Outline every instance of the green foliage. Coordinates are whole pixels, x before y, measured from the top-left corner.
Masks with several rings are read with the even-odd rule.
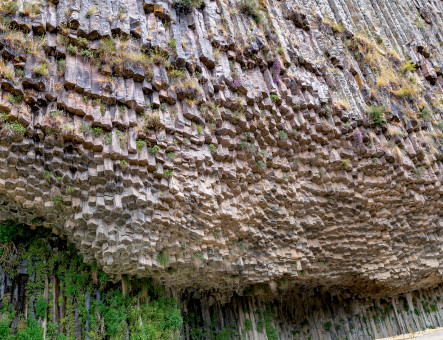
[[[152,146],[154,147],[149,148],[150,153],[153,155],[155,155],[159,150],[160,152],[160,147],[157,145]]]
[[[5,113],[4,112],[1,116],[5,126],[7,128],[11,131],[18,134],[23,135],[26,133],[26,128],[17,121],[12,121],[9,116]]]
[[[273,103],[276,103],[277,102],[279,98],[278,95],[274,94],[272,94],[271,93],[270,98]]]
[[[175,55],[176,51],[176,39],[171,39],[169,45],[169,46]]]
[[[86,47],[88,43],[88,40],[87,39],[82,37],[78,37],[77,40],[78,45],[81,47]]]
[[[36,310],[36,316],[42,318],[44,318],[46,315],[46,311],[48,306],[48,302],[42,297],[40,297],[36,302],[35,306]]]
[[[266,168],[266,163],[264,161],[260,160],[259,159],[256,163],[257,168],[262,170]]]
[[[0,244],[3,244],[8,243],[14,239],[17,236],[18,232],[18,227],[17,223],[10,220],[9,220],[4,223],[5,224],[0,224]]]
[[[128,162],[125,160],[121,160],[120,164],[124,167],[127,167],[128,166]]]
[[[171,78],[173,80],[177,78],[184,77],[185,75],[185,74],[184,70],[172,69],[168,71],[168,74]]]
[[[252,330],[252,324],[250,320],[249,319],[245,319],[245,330],[248,331]]]
[[[164,267],[167,267],[170,261],[170,257],[168,253],[163,251],[159,253],[157,257],[157,261]]]
[[[332,325],[333,324],[329,321],[327,321],[324,325],[325,330],[328,331],[331,329]]]
[[[217,150],[217,147],[213,144],[212,143],[208,145],[208,146],[210,150],[211,154],[215,154]]]
[[[88,49],[83,49],[79,51],[81,52],[80,53],[84,56],[88,58],[91,58],[92,56],[92,52]]]
[[[18,331],[15,337],[15,340],[43,340],[43,328],[39,326],[37,321],[34,319],[28,319],[26,323],[27,323],[27,327]]]
[[[97,7],[93,7],[89,9],[88,9],[85,14],[87,18],[88,18],[92,16],[96,13],[97,9]]]
[[[257,24],[261,24],[262,23],[264,19],[263,15],[260,10],[260,6],[257,0],[240,0],[239,3],[239,9],[243,14],[251,16]]]
[[[203,2],[203,0],[175,0],[173,4],[173,5],[175,8],[184,10],[189,11],[193,8],[200,8]]]
[[[384,115],[385,113],[385,108],[382,106],[368,106],[367,109],[367,111],[370,117],[375,124],[379,124],[380,125],[386,122]]]
[[[169,169],[164,169],[164,171],[163,172],[166,178],[171,178],[173,174],[173,171]]]
[[[405,74],[409,72],[415,72],[417,69],[414,63],[410,60],[407,60],[401,67],[401,71],[404,75]]]
[[[205,261],[205,258],[203,253],[197,253],[192,256],[198,258],[202,261]]]
[[[287,133],[285,131],[281,130],[279,132],[279,138],[282,140],[286,140],[288,137]]]
[[[145,147],[147,143],[145,143],[147,142],[141,139],[137,139],[139,140],[136,140],[136,146],[138,150],[139,150],[143,149],[144,145]]]
[[[7,98],[8,102],[12,104],[14,103],[21,104],[22,100],[22,97],[18,95],[16,96],[15,96],[11,94],[9,94]]]
[[[95,137],[93,138],[97,138],[103,135],[103,131],[102,128],[98,127],[94,127],[93,129],[92,127],[92,135]]]
[[[71,45],[70,45],[66,47],[66,51],[71,55],[75,56],[77,54],[77,50],[75,46]]]
[[[34,74],[38,75],[39,76],[45,76],[45,77],[49,75],[49,71],[48,70],[47,65],[42,63],[42,64],[37,65],[33,70]]]

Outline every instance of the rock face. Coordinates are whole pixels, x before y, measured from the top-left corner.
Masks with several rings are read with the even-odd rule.
[[[113,1],[53,0],[46,5],[9,1],[2,3],[0,107],[3,113],[0,143],[1,218],[46,226],[75,244],[88,263],[95,262],[117,281],[123,274],[141,277],[150,276],[175,289],[212,290],[219,301],[258,283],[279,286],[282,281],[309,287],[342,287],[363,295],[380,296],[436,286],[442,279],[442,217],[443,53],[443,3],[436,1],[289,1],[263,0],[259,3],[219,0],[186,7],[183,2],[122,0]]]

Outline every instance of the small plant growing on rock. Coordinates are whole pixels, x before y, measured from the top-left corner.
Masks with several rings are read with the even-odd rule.
[[[217,150],[217,148],[214,144],[210,143],[208,147],[209,147],[211,154],[215,154]]]
[[[136,141],[136,145],[137,149],[141,150],[141,148],[142,150],[145,145],[146,147],[146,141],[142,140],[143,139],[139,139]]]
[[[121,160],[120,164],[124,167],[127,167],[128,166],[128,162],[125,160]]]
[[[175,8],[184,10],[189,11],[193,9],[191,8],[200,8],[203,3],[203,1],[201,0],[175,0],[173,4],[173,5]]]
[[[79,52],[84,56],[88,58],[91,58],[92,56],[92,52],[88,49],[84,49]]]
[[[67,185],[66,188],[66,193],[67,195],[71,195],[74,191],[74,187],[71,185]]]
[[[403,74],[407,74],[409,72],[415,72],[417,69],[414,63],[410,60],[407,60],[401,67],[401,71]]]
[[[151,129],[156,131],[160,130],[161,126],[162,126],[160,116],[159,118],[158,112],[153,112],[146,117],[146,128],[151,130]]]
[[[53,198],[54,205],[59,206],[61,206],[63,203],[63,196],[58,196],[60,197]]]
[[[6,128],[13,132],[17,134],[24,135],[26,132],[26,128],[17,121],[11,121],[8,115],[4,113],[2,114],[1,115],[2,119]]]
[[[385,110],[383,106],[369,106],[368,108],[367,106],[367,111],[371,119],[375,124],[379,124],[380,125],[386,122],[385,117]]]
[[[350,165],[350,161],[349,159],[346,159],[342,160],[341,164],[341,168],[344,170],[345,170],[349,169]]]
[[[166,178],[171,178],[173,174],[173,171],[169,169],[165,169],[164,172],[163,172]]]
[[[279,133],[279,138],[282,140],[286,140],[288,137],[287,133],[283,130],[280,130]]]
[[[150,153],[153,155],[155,155],[159,150],[160,152],[160,147],[157,145],[155,145],[149,149]]]
[[[264,19],[262,14],[260,10],[260,6],[258,2],[255,0],[241,0],[239,3],[239,8],[240,12],[244,14],[252,17],[257,24],[258,24],[262,23]]]
[[[68,47],[67,45],[66,51],[71,55],[75,56],[77,54],[77,50],[75,46],[69,45]]]
[[[42,63],[42,64],[37,65],[33,70],[34,74],[38,76],[45,76],[45,77],[49,75],[49,71],[48,70],[47,65]]]
[[[66,67],[66,59],[61,59],[57,60],[57,68],[58,72],[62,75],[65,73]]]
[[[168,253],[163,251],[159,253],[157,257],[157,261],[164,267],[167,267],[170,261],[170,257]]]
[[[256,163],[257,168],[262,170],[266,168],[266,163],[262,160],[258,160]]]
[[[92,128],[92,134],[94,138],[97,138],[103,135],[103,129],[99,127],[96,127]]]
[[[271,93],[270,98],[273,103],[276,103],[277,102],[279,98],[278,95],[274,94],[272,94]]]
[[[87,13],[85,14],[87,18],[89,18],[95,14],[97,10],[97,7],[93,7],[89,9],[85,12]]]

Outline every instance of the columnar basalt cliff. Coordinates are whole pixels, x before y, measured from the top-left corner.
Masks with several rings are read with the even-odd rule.
[[[11,220],[38,228],[46,227],[75,246],[87,264],[95,263],[116,283],[124,277],[153,278],[182,300],[211,324],[209,307],[233,312],[229,324],[244,324],[243,307],[262,300],[282,307],[257,317],[266,325],[276,314],[281,322],[272,332],[257,332],[256,322],[242,334],[249,339],[269,338],[358,339],[392,335],[442,324],[439,285],[442,281],[443,177],[443,3],[439,1],[311,0],[216,0],[95,0],[1,1],[0,67],[1,83],[0,179],[0,220]],[[361,326],[372,331],[351,330],[355,310],[339,302],[353,300],[361,311],[373,306],[395,310],[395,326],[391,315],[379,326]],[[411,296],[430,297],[432,319],[420,319]],[[182,337],[199,338],[191,331],[194,320],[182,329]],[[397,308],[407,300],[410,306],[403,316]],[[288,321],[291,317],[303,323],[300,329]],[[346,318],[346,330],[340,330],[340,318]],[[226,323],[222,318],[215,323],[220,331]],[[333,307],[320,306],[322,296]]]

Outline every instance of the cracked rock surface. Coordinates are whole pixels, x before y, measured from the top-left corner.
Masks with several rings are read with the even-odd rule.
[[[262,20],[259,24],[233,0],[204,1],[202,7],[185,10],[169,1],[137,0],[55,0],[35,2],[35,8],[19,0],[12,9],[2,4],[0,109],[3,113],[0,135],[0,211],[3,219],[17,219],[22,223],[43,224],[75,244],[88,263],[95,262],[117,281],[123,275],[152,276],[174,289],[214,290],[218,300],[229,292],[241,293],[246,286],[283,280],[307,286],[345,287],[367,295],[395,294],[438,285],[442,281],[443,177],[443,77],[443,4],[438,1],[390,1],[260,0]]]

